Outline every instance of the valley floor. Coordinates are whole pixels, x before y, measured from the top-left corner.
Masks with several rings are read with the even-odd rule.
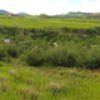
[[[100,75],[95,73],[92,73],[92,71],[83,69],[69,68],[60,67],[55,68],[51,67],[27,67],[19,65],[6,65],[0,64],[0,100],[100,100]]]

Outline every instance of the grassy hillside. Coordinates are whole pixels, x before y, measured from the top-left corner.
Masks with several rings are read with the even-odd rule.
[[[100,94],[99,96],[100,90],[100,75],[96,74],[91,71],[86,70],[82,69],[71,68],[71,69],[66,68],[62,67],[54,68],[56,67],[40,67],[40,68],[24,66],[24,67],[21,65],[13,61],[13,63],[11,64],[1,64],[0,69],[0,99],[3,100],[67,100],[65,99],[72,100],[99,100],[100,98]]]
[[[100,79],[99,70],[94,71],[94,69],[100,68],[100,21],[92,19],[60,18],[43,18],[32,16],[21,18],[13,17],[9,17],[2,15],[0,18],[0,100],[68,100],[100,100]]]
[[[100,24],[100,20],[92,19],[88,19],[68,18],[69,19],[65,18],[46,18],[34,17],[36,16],[30,17],[18,18],[14,17],[0,16],[0,26],[10,27],[27,28],[38,28],[36,29],[41,28],[66,28],[64,27],[69,28],[83,28],[81,29],[88,28],[93,28],[98,27],[100,26],[99,22]]]
[[[100,64],[100,37],[100,30],[99,26],[100,26],[99,22],[100,22],[99,20],[90,19],[86,19],[58,18],[42,18],[34,16],[24,17],[14,17],[0,16],[0,61],[10,62],[13,58],[18,59],[19,59],[24,62],[31,66],[41,66],[46,64],[47,65],[59,66],[72,67],[76,67],[95,68],[99,68]],[[5,43],[4,40],[7,39],[11,42],[9,43]]]

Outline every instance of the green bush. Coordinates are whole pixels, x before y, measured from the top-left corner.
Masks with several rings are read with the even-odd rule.
[[[45,61],[46,57],[45,59],[45,53],[43,49],[38,47],[33,48],[32,50],[28,50],[26,54],[25,59],[28,64],[32,66],[38,66],[42,65]]]
[[[56,66],[61,66],[72,67],[76,65],[76,59],[74,54],[70,52],[69,51],[67,47],[57,47],[59,48],[54,48],[50,50],[49,50],[48,54],[47,61],[48,62]]]
[[[85,49],[81,47],[80,49],[79,47],[75,50],[74,54],[76,55],[76,66],[85,67],[89,66],[88,65],[89,60],[88,62],[89,59],[88,54],[88,49]]]
[[[6,50],[2,44],[0,47],[0,60],[3,60],[6,56],[7,58],[7,54]]]
[[[6,45],[6,50],[8,54],[8,56],[13,57],[15,58],[19,56],[19,47],[14,44],[8,44],[10,45]]]
[[[100,66],[100,46],[94,46],[96,47],[92,47],[89,52],[89,58],[88,67],[91,68],[99,68]]]

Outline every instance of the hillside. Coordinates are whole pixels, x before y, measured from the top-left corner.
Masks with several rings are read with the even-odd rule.
[[[0,10],[0,15],[7,15],[9,13],[13,13],[6,10]],[[15,14],[19,15],[28,16],[29,16],[29,14],[24,12],[20,12]]]
[[[99,100],[100,96],[99,94],[100,92],[100,55],[100,20],[96,19],[92,19],[70,18],[56,18],[52,17],[52,18],[46,16],[46,18],[38,16],[12,16],[8,17],[7,15],[1,15],[0,18],[0,100],[67,100],[65,99],[72,100]]]
[[[100,13],[99,12],[97,13],[93,13],[79,12],[68,12],[70,13],[62,14],[55,15],[49,16],[51,15],[42,14],[38,15],[38,17],[43,18],[76,18],[89,19],[100,19]],[[33,16],[31,15],[26,12],[20,12],[15,14],[19,15],[28,16]],[[1,8],[0,13],[2,15],[4,15],[9,13],[9,11],[3,10]],[[10,13],[12,13],[11,11]],[[35,14],[34,16],[36,16]]]
[[[21,12],[17,13],[18,15],[29,16],[29,14],[24,12]]]
[[[4,10],[0,10],[0,14],[4,15],[2,14],[8,14],[8,11]]]
[[[2,17],[1,15],[0,20],[0,24],[1,28],[2,26],[10,28],[10,27],[21,28],[25,28],[30,29],[34,28],[38,29],[45,28],[62,28],[77,29],[89,29],[93,28],[92,29],[100,26],[100,20],[94,19],[86,19],[70,18],[43,18],[32,16],[22,17],[24,18],[12,17],[10,18],[6,16]]]
[[[0,59],[6,61],[7,59],[8,63],[13,58],[19,59],[31,66],[40,66],[46,64],[57,66],[74,67],[78,66],[80,67],[93,68],[98,68],[100,63],[99,55],[100,45],[100,28],[99,20],[91,19],[87,19],[67,18],[42,18],[33,16],[23,17],[13,17],[1,16],[0,19],[0,39],[1,49],[0,53],[1,57]],[[4,45],[3,41],[7,41],[11,43],[5,43]],[[83,58],[85,57],[86,59]]]
[[[61,14],[53,16],[51,17],[62,18],[77,18],[88,19],[86,18],[93,19],[100,19],[100,13],[95,13],[81,12],[70,12],[66,14]]]

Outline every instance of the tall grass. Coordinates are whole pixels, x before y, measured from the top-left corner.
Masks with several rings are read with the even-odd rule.
[[[0,67],[0,99],[5,100],[12,100],[10,99],[17,100],[48,100],[65,100],[63,99],[75,100],[79,99],[83,100],[88,98],[88,100],[96,100],[100,98],[100,95],[98,95],[100,91],[99,92],[100,87],[100,83],[98,82],[96,82],[100,80],[98,75],[97,74],[96,78],[94,74],[87,70],[81,69],[74,69],[76,68],[70,69],[62,67],[55,68],[47,67],[49,68],[44,67],[40,68],[20,67],[18,67],[20,65],[14,66],[13,63],[11,68],[11,64],[7,64],[2,67]]]

